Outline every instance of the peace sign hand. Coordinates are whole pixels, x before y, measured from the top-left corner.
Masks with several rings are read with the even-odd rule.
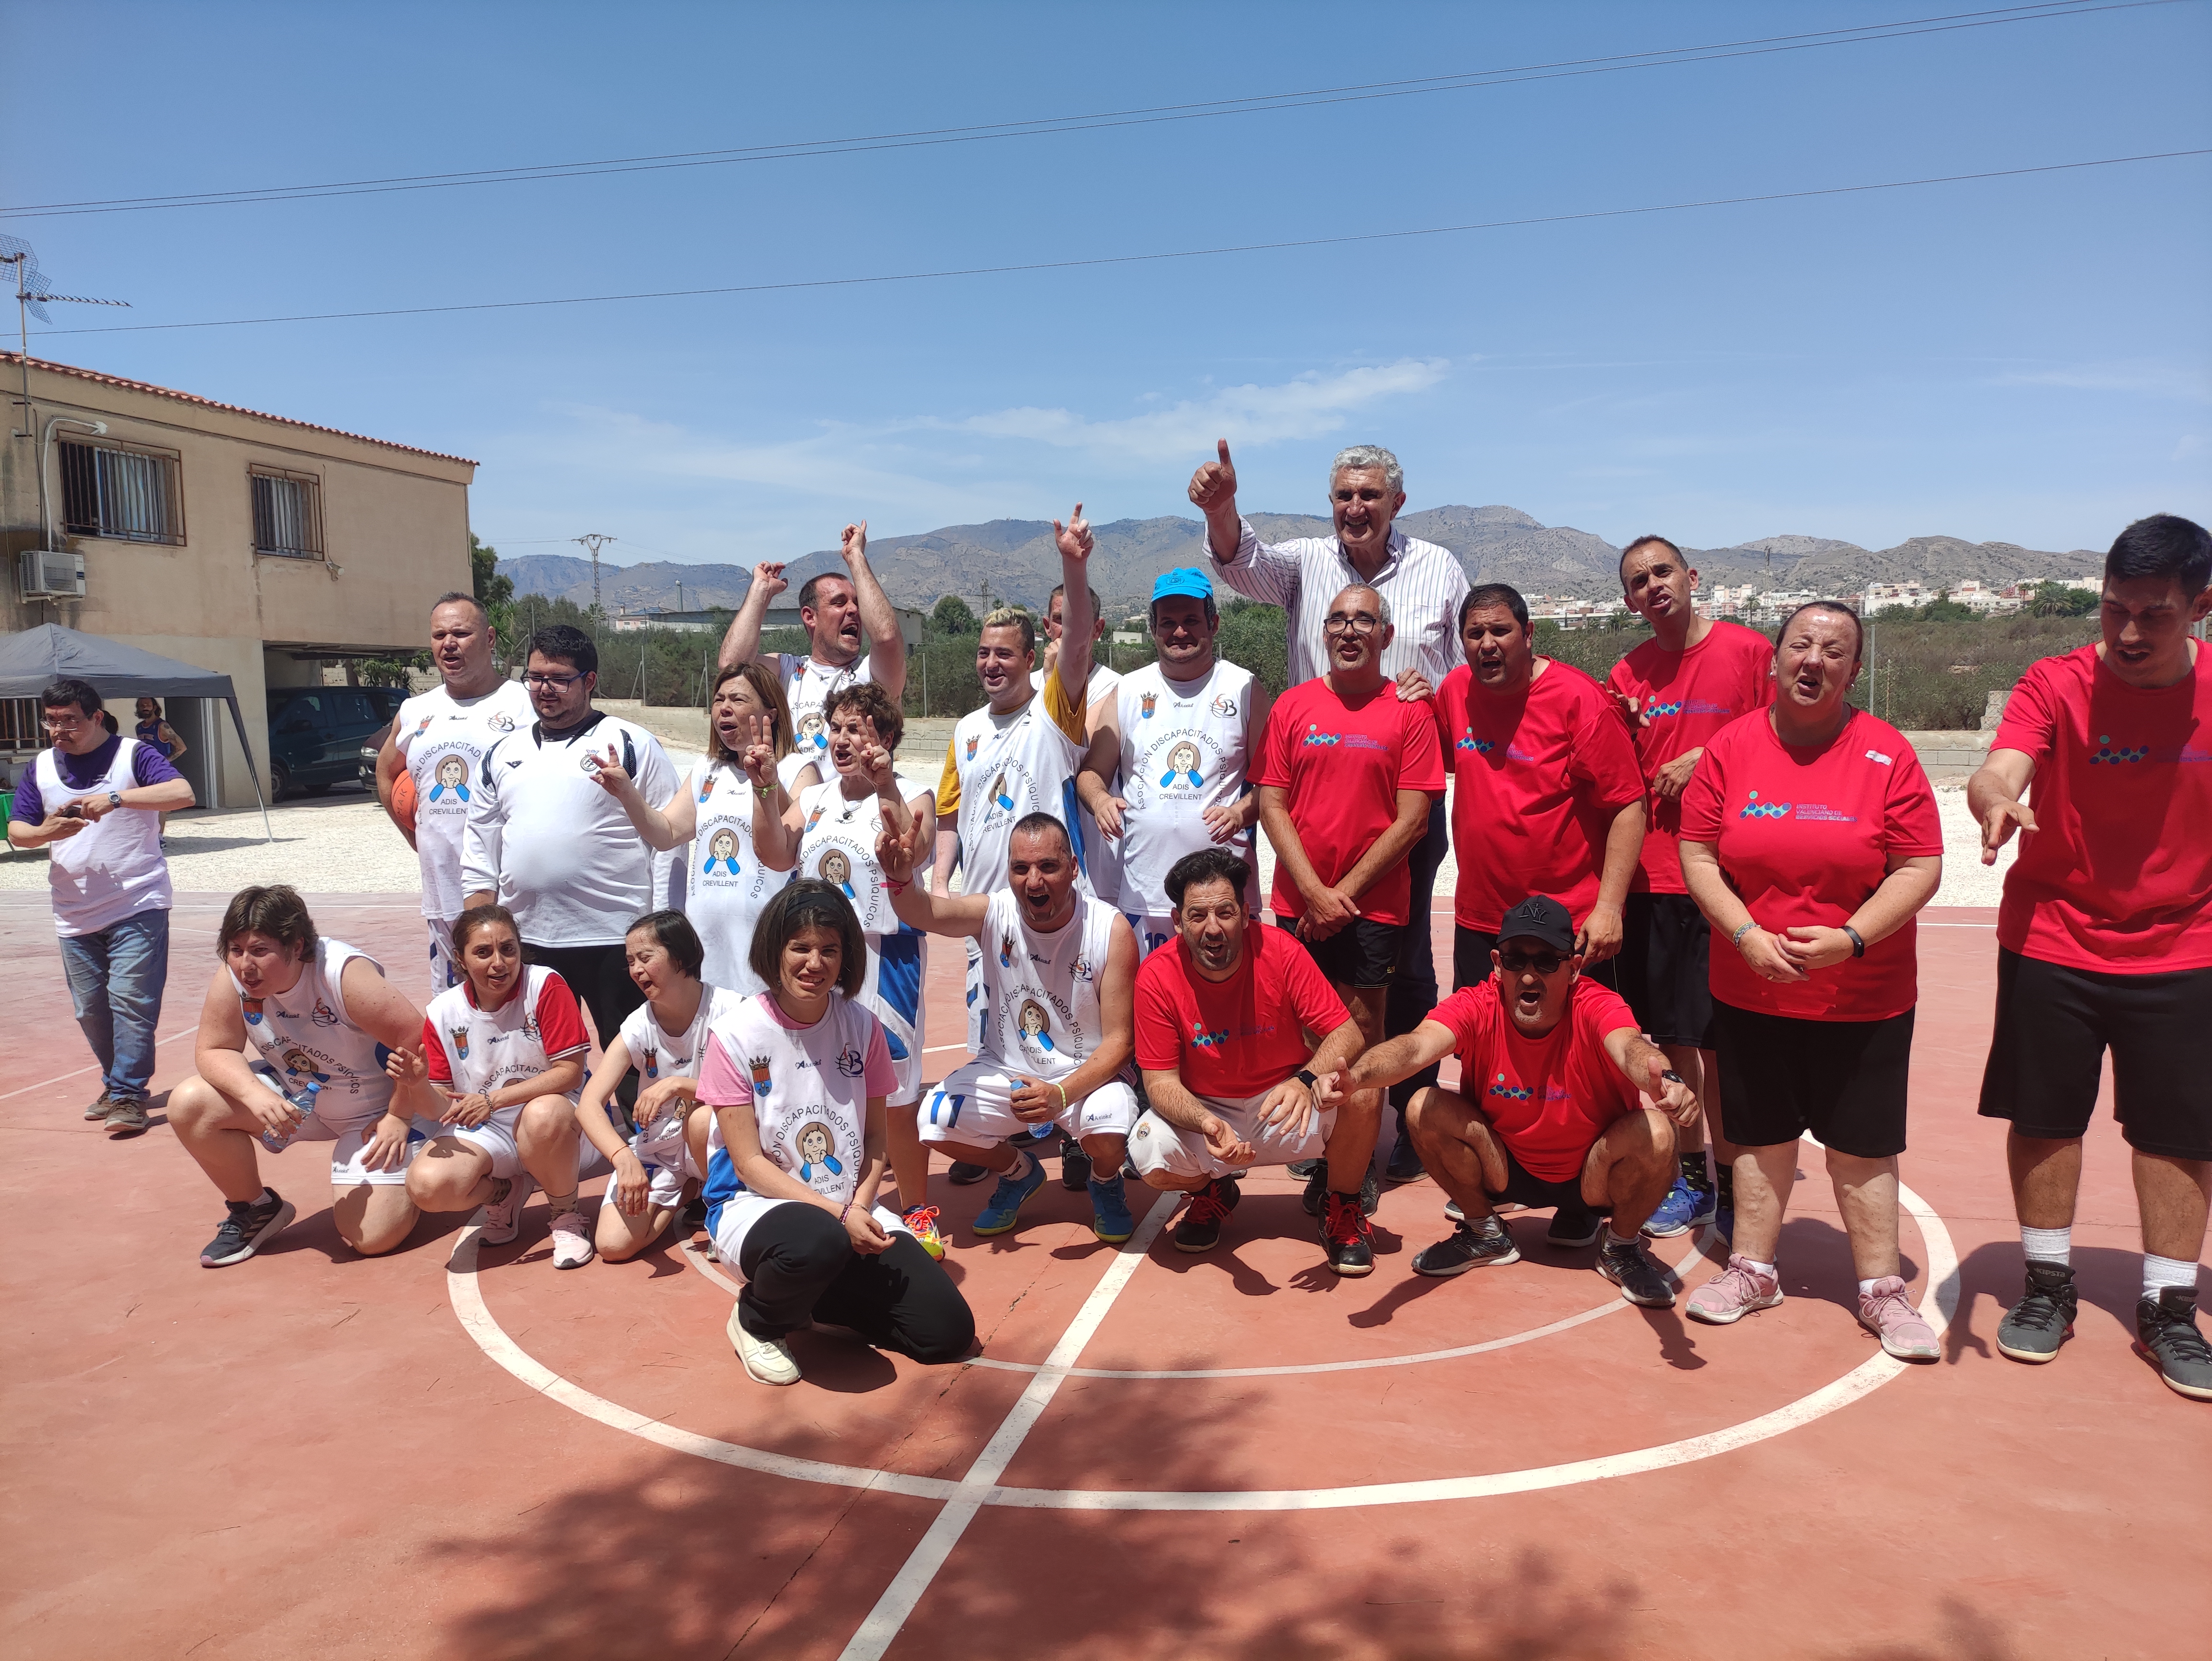
[[[773,740],[774,728],[772,717],[756,713],[746,716],[746,743],[740,763],[757,789],[763,791],[772,790],[778,783],[777,764]]]
[[[1078,562],[1085,561],[1091,557],[1095,545],[1091,528],[1083,516],[1083,504],[1078,502],[1068,522],[1064,527],[1057,519],[1053,521],[1058,549],[1064,559]]]
[[[1237,478],[1226,439],[1218,440],[1218,460],[1203,465],[1194,473],[1188,490],[1189,500],[1205,514],[1233,505],[1237,491]]]
[[[635,793],[635,782],[621,764],[619,747],[611,742],[605,757],[599,757],[596,751],[587,752],[584,764],[596,782],[620,800]]]

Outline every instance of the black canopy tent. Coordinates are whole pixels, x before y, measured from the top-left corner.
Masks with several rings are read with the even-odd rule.
[[[57,678],[73,678],[88,682],[106,698],[147,697],[219,699],[228,706],[263,813],[265,837],[273,842],[264,797],[231,678],[111,640],[48,624],[0,638],[0,698],[35,698]]]

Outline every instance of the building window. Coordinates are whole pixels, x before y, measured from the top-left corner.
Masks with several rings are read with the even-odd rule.
[[[0,751],[34,751],[45,747],[47,742],[41,722],[41,710],[37,698],[13,698],[0,700]]]
[[[64,440],[59,444],[64,528],[70,535],[147,543],[181,545],[185,540],[179,459],[173,453]]]
[[[323,556],[319,481],[313,476],[256,467],[250,472],[254,531],[254,545],[256,554],[291,558],[319,558]]]

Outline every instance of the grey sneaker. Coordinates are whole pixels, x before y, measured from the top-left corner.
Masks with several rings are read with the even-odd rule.
[[[1645,1254],[1638,1239],[1622,1242],[1611,1238],[1609,1233],[1600,1246],[1595,1264],[1596,1271],[1620,1287],[1625,1300],[1644,1308],[1672,1308],[1675,1296],[1664,1274]]]
[[[104,1120],[112,1108],[116,1104],[116,1098],[104,1089],[102,1093],[85,1108],[82,1117],[88,1122],[97,1122]]]
[[[2138,1352],[2158,1366],[2162,1381],[2178,1393],[2193,1399],[2212,1401],[2212,1351],[2196,1324],[2196,1299],[2193,1287],[2163,1287],[2158,1299],[2142,1298],[2137,1306]]]
[[[2078,1306],[2078,1297],[2070,1265],[2029,1259],[2026,1266],[2026,1295],[2005,1314],[1996,1333],[1996,1348],[2008,1358],[2033,1364],[2047,1363],[2057,1356],[2062,1343],[2074,1335],[2074,1323]]]
[[[135,1135],[146,1130],[149,1123],[146,1101],[141,1098],[118,1098],[112,1099],[104,1117],[105,1127],[111,1135],[120,1136]]]

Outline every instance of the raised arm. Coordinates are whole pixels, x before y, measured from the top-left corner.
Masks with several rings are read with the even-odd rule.
[[[594,781],[613,795],[644,843],[658,851],[669,851],[691,839],[696,830],[696,805],[688,787],[679,781],[678,787],[658,809],[649,803],[636,781],[617,762],[605,763],[591,773]]]
[[[1069,701],[1076,709],[1088,710],[1087,692],[1091,667],[1090,644],[1094,621],[1086,569],[1096,544],[1090,525],[1083,517],[1083,504],[1078,502],[1066,526],[1053,521],[1065,585],[1062,638],[1071,648],[1060,653],[1054,669]]]
[[[1206,524],[1206,544],[1217,563],[1225,569],[1237,560],[1242,535],[1242,521],[1237,508],[1237,478],[1226,438],[1217,440],[1218,458],[1196,469],[1188,490],[1190,501],[1200,508]]]
[[[758,657],[760,638],[767,610],[772,599],[788,588],[782,563],[759,563],[754,568],[752,580],[743,602],[733,616],[719,652],[718,669],[727,669]]]
[[[876,849],[878,861],[884,871],[895,915],[909,926],[930,933],[953,938],[981,938],[988,910],[988,892],[951,895],[941,879],[934,891],[914,880],[915,866],[921,856],[921,834],[902,836],[895,826],[887,825],[879,836]],[[928,821],[917,818],[913,830],[918,834],[926,829]]]
[[[895,609],[866,559],[866,521],[847,525],[840,547],[853,582],[863,629],[868,636],[873,665],[872,678],[895,701],[902,697],[906,680],[906,648]]]

